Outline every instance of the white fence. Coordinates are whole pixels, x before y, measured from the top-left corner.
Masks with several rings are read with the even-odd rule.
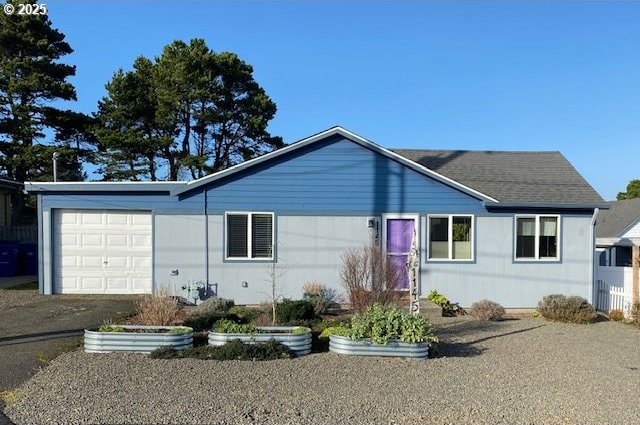
[[[0,241],[25,242],[37,242],[37,226],[34,225],[30,226],[0,226]]]
[[[620,310],[624,312],[626,317],[629,314],[632,300],[632,267],[605,267],[601,266],[597,268],[597,283],[598,287],[596,308],[600,311],[609,312],[612,310]]]

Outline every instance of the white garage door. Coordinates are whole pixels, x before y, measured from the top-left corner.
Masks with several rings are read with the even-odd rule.
[[[55,268],[55,293],[102,294],[129,294],[152,293],[152,259],[151,214],[147,212],[88,210],[57,210],[55,214],[54,230]]]

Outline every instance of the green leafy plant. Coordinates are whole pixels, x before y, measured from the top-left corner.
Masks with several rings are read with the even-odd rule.
[[[171,334],[182,334],[189,333],[194,331],[193,328],[185,326],[181,326],[170,329],[169,332]]]
[[[439,340],[433,334],[428,320],[425,316],[412,315],[402,309],[385,307],[379,304],[375,304],[362,313],[357,313],[352,317],[348,332],[338,327],[337,331],[343,333],[350,338],[354,340],[369,338],[373,343],[386,344],[393,339],[398,339],[404,342],[416,343],[421,342],[435,343]]]
[[[427,296],[427,299],[433,302],[442,308],[442,317],[453,317],[458,315],[462,315],[466,314],[465,310],[460,307],[457,303],[451,303],[444,295],[440,293],[435,290],[431,290]]]
[[[310,332],[310,329],[307,327],[299,326],[295,328],[294,328],[292,332],[294,334],[304,334]]]
[[[207,331],[213,328],[220,320],[224,319],[232,321],[237,323],[241,323],[244,321],[238,316],[233,314],[227,313],[212,313],[210,314],[205,314],[195,315],[187,317],[184,321],[184,325],[193,328],[197,332]]]
[[[538,310],[543,317],[549,320],[572,323],[577,323],[584,324],[596,322],[598,316],[592,305],[584,298],[577,296],[567,296],[559,294],[552,294],[544,297],[538,304]]]
[[[540,313],[536,310],[535,310],[531,313],[531,317],[536,318],[540,317],[541,316]]]
[[[259,333],[254,324],[242,324],[226,319],[222,319],[217,322],[215,327],[215,331],[219,333],[233,333],[252,334]]]
[[[336,326],[327,327],[321,332],[318,338],[321,339],[328,339],[332,335],[340,336],[345,337],[350,337],[351,333],[351,329],[347,326],[340,325]]]
[[[102,324],[98,329],[99,332],[125,332],[125,328],[123,326],[110,324]]]
[[[497,321],[503,319],[505,314],[505,309],[499,304],[495,302],[488,300],[482,300],[472,304],[469,310],[470,315],[479,320],[486,321]]]

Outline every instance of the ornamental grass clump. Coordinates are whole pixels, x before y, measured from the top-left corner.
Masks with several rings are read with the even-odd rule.
[[[390,340],[398,340],[408,343],[438,343],[438,338],[433,335],[429,321],[424,315],[413,315],[399,308],[384,307],[379,304],[375,304],[362,313],[357,313],[352,317],[351,322],[348,326],[337,326],[325,329],[321,336],[326,337],[332,335],[344,336],[353,340],[368,339],[375,343],[386,345]]]
[[[552,294],[544,297],[538,304],[538,311],[545,319],[562,322],[584,324],[596,322],[598,316],[592,305],[585,299],[579,296],[567,296],[559,294]]]
[[[162,326],[171,325],[177,322],[179,318],[180,312],[177,299],[170,296],[168,289],[163,289],[154,294],[145,295],[140,299],[135,302],[136,311],[137,313],[134,319],[135,323],[146,325],[155,325]]]
[[[469,310],[470,315],[478,320],[487,321],[498,321],[503,319],[505,315],[505,309],[499,304],[495,302],[488,300],[482,300],[472,304]]]

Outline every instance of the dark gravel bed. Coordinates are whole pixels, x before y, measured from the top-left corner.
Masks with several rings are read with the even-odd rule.
[[[191,360],[152,360],[143,355],[66,353],[20,388],[25,396],[6,412],[17,425],[37,424],[153,424],[548,424],[640,424],[640,330],[628,325],[608,322],[586,325],[549,323],[542,319],[525,318],[494,323],[478,322],[467,318],[437,319],[435,324],[443,343],[439,347],[440,357],[424,361],[397,359],[351,357],[328,353],[314,354],[299,359],[264,362],[224,362]]]

